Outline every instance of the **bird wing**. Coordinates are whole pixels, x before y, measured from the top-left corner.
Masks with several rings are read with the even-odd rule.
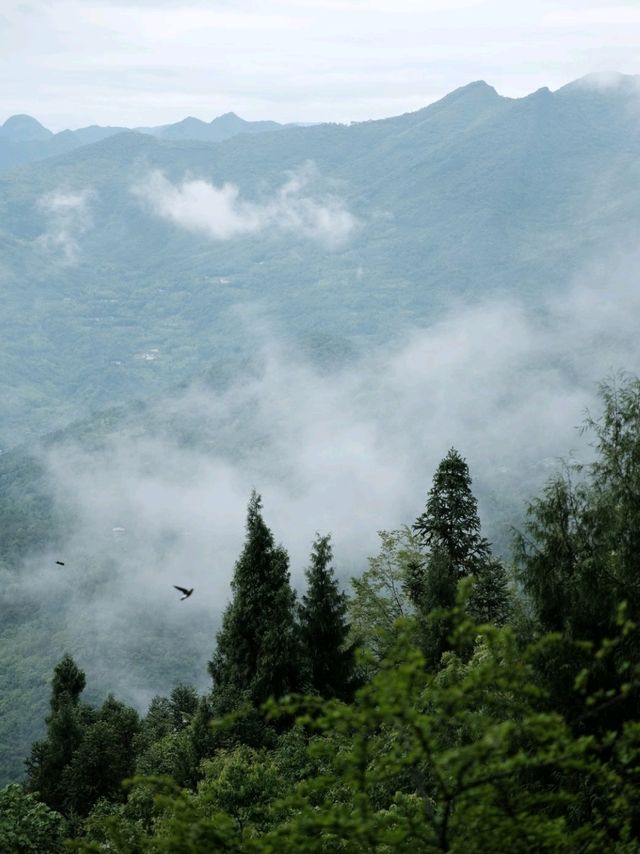
[[[188,595],[190,591],[182,587],[175,585],[173,585],[175,589],[176,589],[184,594],[186,594]]]

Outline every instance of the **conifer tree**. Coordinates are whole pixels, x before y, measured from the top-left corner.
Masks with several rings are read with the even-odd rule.
[[[437,548],[446,552],[451,562],[453,571],[460,577],[473,574],[478,565],[490,557],[490,546],[487,540],[481,536],[477,502],[471,490],[471,480],[467,463],[457,450],[451,448],[436,470],[432,487],[428,494],[425,510],[418,518],[413,526],[426,548],[430,551]]]
[[[472,575],[474,579],[469,608],[475,620],[501,625],[506,621],[509,611],[509,593],[504,567],[492,558],[490,544],[482,535],[476,500],[471,490],[471,479],[466,460],[452,447],[437,468],[424,510],[413,526],[426,552],[424,561],[414,561],[407,571],[405,589],[423,618],[424,651],[429,663],[437,665],[443,652],[448,648],[449,622],[436,614],[430,617],[431,611],[447,611],[455,605],[457,584],[460,579]]]
[[[353,694],[355,662],[353,646],[347,644],[349,628],[346,618],[346,595],[340,591],[331,565],[332,555],[330,535],[322,536],[318,534],[312,548],[309,567],[306,572],[308,586],[299,611],[302,645],[311,689],[326,698],[336,697],[348,700]]]
[[[224,712],[248,701],[257,707],[271,696],[279,697],[300,686],[300,656],[299,637],[295,619],[295,593],[291,590],[287,553],[282,547],[275,545],[272,533],[263,520],[261,497],[254,491],[249,502],[246,526],[247,535],[243,550],[236,564],[232,583],[233,599],[224,614],[222,627],[217,636],[217,647],[208,669],[214,681],[214,701],[217,711]]]
[[[90,719],[90,710],[79,703],[79,698],[86,681],[84,672],[79,669],[70,655],[66,654],[55,668],[52,683],[52,692],[50,702],[51,712],[47,719],[47,736],[45,740],[33,743],[29,758],[26,761],[28,790],[38,792],[40,799],[51,808],[62,812],[66,809],[67,795],[63,780],[63,773],[72,760],[74,754],[82,740],[84,728]]]

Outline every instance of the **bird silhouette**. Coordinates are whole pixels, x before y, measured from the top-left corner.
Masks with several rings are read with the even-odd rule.
[[[175,585],[173,585],[175,589],[179,591],[184,594],[181,598],[180,601],[182,601],[190,596],[193,592],[194,588],[188,589]]]
[[[58,559],[56,562],[57,565],[63,566],[66,564]]]

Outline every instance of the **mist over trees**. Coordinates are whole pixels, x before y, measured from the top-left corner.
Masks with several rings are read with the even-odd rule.
[[[639,851],[638,740],[640,625],[636,545],[640,484],[640,379],[626,378],[601,386],[602,411],[585,421],[597,454],[590,465],[565,467],[529,505],[527,523],[516,536],[512,563],[497,561],[482,533],[468,464],[453,447],[436,469],[424,506],[412,527],[380,532],[380,551],[347,593],[336,583],[330,535],[316,535],[306,573],[307,585],[299,602],[290,585],[288,556],[265,522],[260,495],[253,493],[248,504],[245,543],[235,566],[231,600],[213,647],[211,690],[202,696],[188,685],[177,685],[169,697],[155,697],[143,718],[110,695],[98,709],[82,701],[86,675],[67,654],[54,670],[46,737],[32,746],[25,786],[10,785],[0,792],[0,851],[61,853],[63,837],[75,837],[75,849],[84,852],[327,851],[505,852],[522,851]]]

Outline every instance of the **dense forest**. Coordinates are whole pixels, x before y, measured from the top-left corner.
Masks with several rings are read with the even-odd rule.
[[[306,588],[299,599],[290,583],[288,555],[266,523],[260,496],[254,492],[248,506],[245,544],[235,566],[231,599],[216,639],[212,638],[211,690],[202,697],[191,685],[178,684],[168,697],[156,696],[143,717],[111,694],[99,708],[83,702],[83,665],[67,654],[54,669],[45,738],[31,746],[23,785],[11,784],[0,791],[0,853],[56,854],[61,851],[183,854],[218,851],[255,852],[630,852],[640,850],[640,726],[637,721],[640,698],[640,379],[622,378],[601,387],[601,411],[584,423],[594,445],[593,463],[562,468],[528,506],[525,526],[514,534],[512,561],[497,560],[481,528],[469,470],[464,457],[453,447],[436,469],[423,511],[411,526],[380,532],[380,549],[348,593],[341,590],[334,571],[331,535],[319,533],[311,547]]]

